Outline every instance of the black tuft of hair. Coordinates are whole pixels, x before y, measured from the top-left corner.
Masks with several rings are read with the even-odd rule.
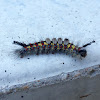
[[[27,46],[25,43],[22,43],[17,41],[13,41],[13,43],[24,47]]]
[[[93,43],[95,43],[94,39],[93,41],[82,46],[85,47],[92,44]]]

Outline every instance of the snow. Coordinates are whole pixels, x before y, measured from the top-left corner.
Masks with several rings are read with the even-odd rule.
[[[66,0],[0,0],[0,54],[0,89],[5,88],[3,87],[10,86],[20,84],[36,80],[48,77],[54,76],[63,72],[67,73],[76,70],[88,67],[95,65],[100,64],[100,51],[99,53],[100,47],[100,1],[98,0]],[[14,49],[15,50],[21,47],[13,44],[12,44],[14,40],[26,43],[32,43],[37,42],[43,40],[45,40],[45,38],[57,38],[59,37],[63,38],[61,39],[68,38],[73,44],[81,46],[94,40],[96,41],[96,42],[87,47],[86,48],[86,49],[88,53],[87,57],[82,60],[68,56],[60,54],[39,55],[35,55],[22,58],[18,58],[14,53]]]

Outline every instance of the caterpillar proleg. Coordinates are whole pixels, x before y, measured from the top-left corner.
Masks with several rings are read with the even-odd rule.
[[[12,42],[15,44],[22,46],[22,49],[18,50],[15,51],[19,54],[19,55],[22,59],[23,57],[28,55],[35,54],[37,55],[45,53],[45,54],[52,53],[52,54],[57,53],[65,53],[67,55],[69,54],[73,56],[71,57],[79,56],[81,58],[85,58],[87,54],[87,52],[85,48],[87,46],[92,44],[90,43],[94,43],[96,41],[93,41],[84,45],[81,47],[75,46],[72,42],[71,44],[67,38],[66,37],[63,41],[62,38],[57,38],[59,39],[54,38],[51,40],[48,38],[47,37],[45,41],[44,41],[33,43],[31,43],[27,44],[16,41]]]

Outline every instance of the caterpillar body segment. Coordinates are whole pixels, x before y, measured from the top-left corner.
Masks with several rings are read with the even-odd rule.
[[[58,38],[58,40],[55,38],[54,37],[51,41],[48,37],[45,41],[38,42],[31,44],[31,43],[27,45],[25,43],[21,43],[17,41],[15,41],[12,43],[19,45],[23,47],[23,48],[18,51],[19,56],[22,58],[27,55],[35,54],[37,55],[45,53],[45,54],[52,53],[52,54],[57,53],[65,53],[67,56],[68,54],[72,55],[72,57],[76,56],[80,56],[80,58],[84,57],[82,58],[86,57],[87,53],[87,51],[82,47],[78,47],[71,43],[69,41],[66,37],[63,42],[62,38]]]

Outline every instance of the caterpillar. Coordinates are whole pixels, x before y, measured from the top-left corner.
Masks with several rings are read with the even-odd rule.
[[[71,57],[79,56],[81,59],[86,57],[87,56],[87,52],[85,48],[87,46],[92,44],[90,43],[94,43],[96,41],[93,41],[84,45],[81,47],[76,46],[72,43],[69,42],[69,39],[65,38],[63,41],[62,38],[57,38],[59,39],[53,38],[52,41],[48,38],[47,37],[45,41],[44,41],[33,43],[31,43],[27,44],[16,41],[13,41],[13,43],[18,45],[22,46],[22,49],[18,50],[16,50],[16,51],[21,58],[22,58],[27,55],[35,54],[37,55],[45,53],[45,54],[52,53],[52,54],[57,53],[65,53],[67,55],[69,54],[73,56]]]

